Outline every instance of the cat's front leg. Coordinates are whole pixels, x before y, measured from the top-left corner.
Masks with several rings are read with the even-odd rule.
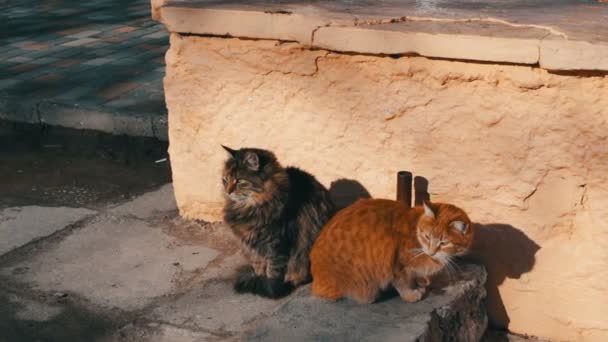
[[[265,274],[267,278],[274,279],[280,278],[283,279],[285,273],[287,262],[287,257],[280,255],[274,255],[266,257],[266,263]]]
[[[255,275],[260,276],[264,276],[266,273],[267,265],[267,261],[265,257],[260,255],[255,251],[249,248],[242,248],[243,252],[254,270]]]
[[[267,265],[269,264],[267,262],[263,257],[255,255],[257,256],[251,258],[251,264],[253,268],[256,275],[261,276],[266,274]]]
[[[426,287],[419,287],[415,275],[408,271],[403,269],[395,273],[392,283],[393,286],[397,291],[402,299],[408,302],[416,302],[421,300],[424,296],[426,292]]]
[[[395,286],[401,298],[406,301],[412,303],[420,301],[424,296],[426,293],[426,288],[421,287],[412,289],[413,288],[405,287],[399,287]]]
[[[290,282],[296,286],[303,283],[310,281],[309,273],[310,275],[310,262],[308,256],[302,255],[298,253],[290,258],[287,267],[287,271],[284,278],[285,282]]]

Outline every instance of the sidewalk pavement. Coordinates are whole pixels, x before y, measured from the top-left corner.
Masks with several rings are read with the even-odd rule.
[[[168,34],[162,25],[151,20],[149,0],[117,1],[108,0],[86,1],[70,0],[38,1],[26,0],[22,1],[0,1],[0,107],[0,119],[11,121],[48,124],[76,128],[94,129],[116,134],[124,134],[140,136],[155,136],[166,141],[166,112],[162,84],[164,72],[164,54],[168,47]]]

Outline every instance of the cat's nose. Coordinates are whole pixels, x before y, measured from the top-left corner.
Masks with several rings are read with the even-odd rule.
[[[226,191],[229,195],[230,194],[235,191],[235,185],[231,183],[229,183],[226,187]]]

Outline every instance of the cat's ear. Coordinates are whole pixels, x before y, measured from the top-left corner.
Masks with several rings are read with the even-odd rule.
[[[244,157],[244,161],[248,168],[253,171],[258,171],[259,169],[259,159],[258,155],[254,152],[249,151],[247,152],[246,152]]]
[[[231,157],[234,158],[236,153],[236,150],[234,150],[226,146],[222,145],[221,145],[224,150],[228,152]]]
[[[435,218],[435,214],[430,206],[426,201],[423,202],[424,212],[426,216],[434,219]]]
[[[454,221],[449,224],[451,227],[457,230],[461,233],[463,234],[466,233],[467,230],[469,226],[467,223],[463,222],[464,221],[456,220],[458,221]]]

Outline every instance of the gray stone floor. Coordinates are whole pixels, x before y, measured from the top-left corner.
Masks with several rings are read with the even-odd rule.
[[[171,185],[169,184],[122,204],[110,204],[97,210],[77,209],[63,207],[45,208],[30,206],[6,209],[1,213],[0,234],[6,237],[11,249],[0,258],[0,340],[15,341],[56,340],[153,341],[217,341],[232,340],[271,341],[315,341],[338,340],[394,340],[413,341],[423,335],[447,333],[440,326],[449,326],[449,333],[455,333],[465,327],[461,340],[467,340],[485,330],[486,316],[482,307],[484,272],[479,266],[463,265],[460,277],[451,279],[450,284],[417,304],[406,303],[395,297],[371,306],[362,306],[350,301],[331,303],[312,297],[307,287],[282,300],[270,300],[251,295],[237,295],[231,288],[232,271],[244,261],[229,229],[220,223],[211,224],[183,220],[177,216]],[[16,227],[30,231],[27,240],[18,234],[8,234]]]

